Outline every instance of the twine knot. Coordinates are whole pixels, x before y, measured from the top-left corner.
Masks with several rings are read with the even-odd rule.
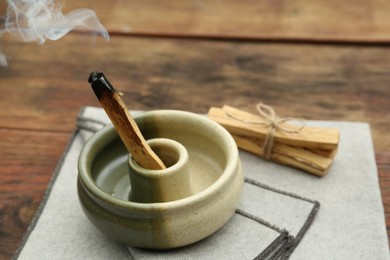
[[[231,115],[231,114],[226,113],[231,117],[235,119],[249,124],[260,125],[268,126],[269,128],[264,141],[262,145],[262,157],[268,160],[270,159],[271,154],[274,143],[274,136],[276,131],[281,131],[287,133],[299,133],[305,126],[305,120],[302,118],[298,118],[290,117],[282,118],[277,115],[272,107],[264,104],[260,103],[256,105],[257,112],[263,117],[264,121],[246,121]],[[292,128],[287,125],[282,123],[284,123],[288,121],[299,121],[302,123],[297,129],[296,127]]]

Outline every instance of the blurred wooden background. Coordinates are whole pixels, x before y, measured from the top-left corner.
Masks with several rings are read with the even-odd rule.
[[[10,259],[17,248],[43,197],[47,185],[61,155],[74,129],[77,114],[84,105],[100,106],[86,81],[91,70],[103,70],[112,83],[125,94],[124,99],[130,109],[147,110],[167,108],[206,113],[211,106],[231,105],[254,112],[256,103],[261,101],[274,107],[277,113],[284,116],[301,116],[310,120],[337,120],[370,122],[388,231],[390,233],[390,83],[390,2],[382,0],[314,1],[283,1],[279,0],[251,1],[201,1],[157,0],[135,1],[88,1],[65,1],[64,13],[82,7],[94,9],[111,36],[110,42],[81,32],[74,32],[60,40],[39,45],[32,43],[23,43],[4,35],[0,47],[9,57],[9,65],[0,69],[0,259]],[[0,5],[1,14],[7,13],[4,0]]]

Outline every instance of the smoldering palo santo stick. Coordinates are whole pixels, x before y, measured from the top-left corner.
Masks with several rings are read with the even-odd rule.
[[[136,123],[130,114],[128,109],[121,98],[119,92],[112,86],[103,73],[99,72],[92,72],[88,80],[96,96],[115,127],[122,141],[137,163],[142,167],[146,169],[155,170],[167,168],[161,160],[150,147],[145,140]]]

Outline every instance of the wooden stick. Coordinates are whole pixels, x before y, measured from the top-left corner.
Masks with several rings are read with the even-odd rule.
[[[236,137],[240,140],[240,143],[237,143],[239,147],[256,154],[256,155],[263,156],[263,149],[264,139],[251,136],[240,135],[233,133],[230,134],[234,137]],[[324,158],[333,159],[338,149],[332,150],[311,149],[295,146],[286,145],[279,143],[274,143],[273,145],[273,149],[271,150],[278,149],[282,154],[283,152],[283,147],[288,147],[292,149],[306,151],[315,154]]]
[[[97,72],[92,72],[89,78],[89,82],[96,96],[112,122],[125,146],[136,162],[142,167],[146,169],[157,170],[166,168],[164,164],[158,156],[152,150],[145,140],[139,129],[137,124],[131,116],[128,109],[121,98],[119,92],[115,90],[113,86],[109,82],[103,73]]]
[[[245,121],[251,121],[260,122],[264,121],[261,117],[229,106],[225,106],[222,108],[211,107],[208,114],[209,118],[217,122],[226,128],[231,134],[235,134],[243,136],[251,136],[264,139],[268,132],[270,126],[245,123]],[[337,148],[339,141],[339,133],[338,129],[326,128],[305,127],[298,133],[288,133],[281,131],[276,131],[274,138],[274,142],[289,145],[313,149],[328,150],[333,150]],[[288,127],[292,128],[297,127],[289,124]],[[232,114],[235,118],[228,116]],[[242,120],[234,119],[238,118]]]
[[[273,161],[294,167],[295,168],[301,169],[306,171],[317,176],[324,176],[328,171],[333,161],[331,158],[324,157],[303,148],[299,148],[285,145],[281,144],[274,144],[271,154],[270,159]],[[242,149],[260,156],[263,156],[262,151],[261,142],[255,142],[251,140],[246,137],[236,135],[232,135],[232,136],[236,142],[238,147]]]

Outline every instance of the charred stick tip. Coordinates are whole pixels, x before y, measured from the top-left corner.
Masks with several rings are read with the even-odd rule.
[[[88,80],[88,81],[92,88],[96,96],[97,96],[99,100],[105,92],[106,94],[108,90],[111,93],[117,92],[115,88],[113,87],[105,76],[102,72],[91,72],[89,77]]]

